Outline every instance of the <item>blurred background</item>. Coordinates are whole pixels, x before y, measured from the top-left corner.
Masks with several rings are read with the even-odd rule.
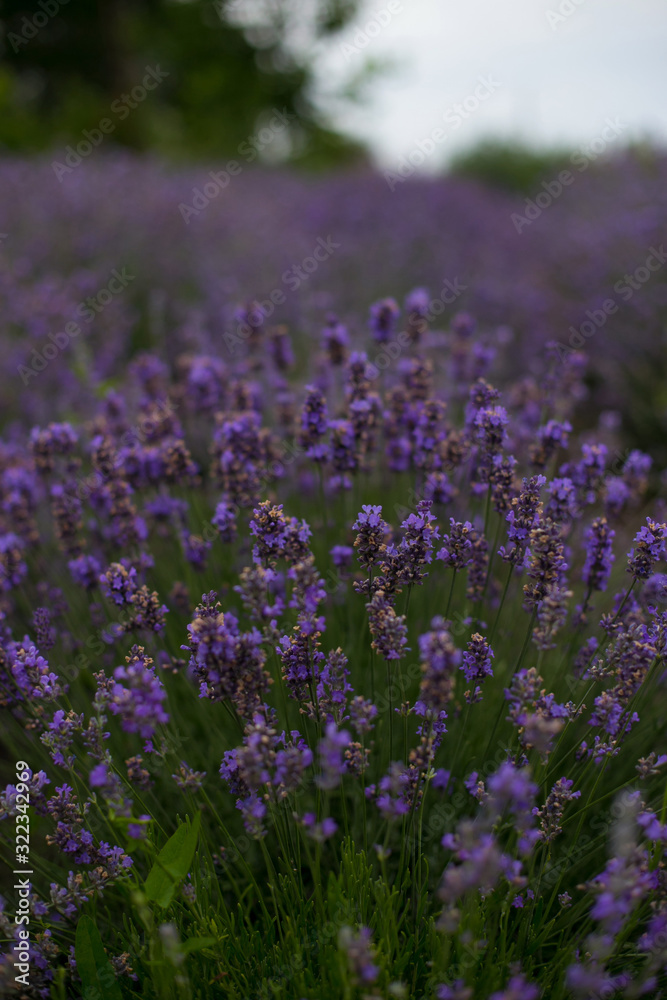
[[[547,344],[555,341],[562,356],[582,351],[588,396],[581,409],[586,426],[615,426],[628,442],[667,458],[667,267],[647,268],[645,261],[667,235],[666,4],[661,0],[406,0],[3,0],[0,10],[0,346],[6,365],[0,424],[18,429],[81,412],[121,382],[137,353],[151,351],[175,369],[186,356],[211,356],[232,367],[245,361],[231,347],[240,319],[256,301],[271,303],[263,318],[289,328],[299,375],[319,348],[321,330],[334,313],[360,349],[367,349],[370,304],[390,296],[402,307],[414,288],[427,289],[435,331],[446,339],[456,313],[469,312],[505,380],[542,377],[551,362]],[[49,360],[54,336],[82,315],[84,332]],[[298,271],[323,240],[332,248],[315,272]],[[107,292],[113,273],[129,273],[121,294]],[[618,306],[611,316],[599,312],[609,298]],[[85,312],[91,295],[101,308]],[[605,317],[599,330],[590,315]]]
[[[140,85],[147,66],[159,65],[169,76],[114,129],[112,143],[184,160],[233,154],[247,136],[255,134],[277,106],[295,114],[289,129],[259,151],[259,159],[272,163],[293,161],[313,168],[365,160],[390,170],[440,126],[446,134],[421,169],[431,174],[455,165],[477,148],[534,152],[573,149],[596,138],[609,116],[623,123],[622,143],[664,143],[667,137],[664,95],[667,78],[667,8],[662,0],[514,0],[510,5],[488,0],[238,0],[4,0],[0,9],[0,150],[37,151],[64,145],[108,114],[111,104]],[[474,106],[476,89],[482,80],[493,81],[493,92]]]

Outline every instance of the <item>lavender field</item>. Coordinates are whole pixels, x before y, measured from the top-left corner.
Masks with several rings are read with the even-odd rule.
[[[516,195],[458,176],[394,181],[362,168],[317,175],[248,167],[221,183],[213,167],[169,166],[155,157],[101,152],[58,178],[50,157],[5,157],[0,163],[0,347],[4,361],[0,414],[0,693],[3,756],[0,996],[23,998],[106,1000],[366,1000],[605,1000],[667,997],[667,522],[666,487],[667,157],[631,151]]]

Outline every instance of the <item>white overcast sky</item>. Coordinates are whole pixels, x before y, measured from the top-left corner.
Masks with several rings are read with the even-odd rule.
[[[388,8],[388,0],[366,0],[356,21],[337,42],[322,52],[319,60],[322,103],[339,127],[368,143],[379,166],[389,169],[440,125],[446,134],[423,169],[441,168],[452,155],[488,137],[520,139],[534,145],[577,147],[599,137],[608,118],[619,119],[625,127],[620,140],[651,138],[667,146],[667,0],[447,0],[400,0],[400,9],[368,44],[356,33]],[[325,93],[358,74],[367,59],[392,62],[392,68],[368,85],[364,105],[354,108],[328,100]],[[446,111],[473,94],[480,78],[490,77],[500,86],[456,128],[443,124]],[[574,11],[551,27],[547,12]]]

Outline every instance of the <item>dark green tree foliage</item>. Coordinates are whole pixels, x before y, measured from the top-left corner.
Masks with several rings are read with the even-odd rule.
[[[515,193],[528,194],[532,193],[542,180],[558,174],[561,169],[566,169],[568,165],[568,152],[561,150],[547,150],[541,153],[519,142],[502,142],[494,140],[486,140],[471,149],[461,153],[453,159],[450,169],[451,173],[476,179],[485,184]]]
[[[360,151],[320,120],[311,100],[314,44],[344,28],[357,8],[357,0],[103,0],[5,0],[0,15],[2,62],[0,69],[0,149],[39,150],[78,140],[83,129],[92,129],[106,116],[115,123],[110,141],[137,149],[152,149],[178,157],[234,154],[242,142],[270,120],[274,109],[286,110],[290,124],[266,152],[271,159],[289,158],[318,164],[353,158]],[[125,116],[110,111],[113,104],[140,87],[147,68],[156,66],[169,75]]]

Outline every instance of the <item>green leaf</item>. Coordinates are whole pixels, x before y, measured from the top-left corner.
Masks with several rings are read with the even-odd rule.
[[[146,880],[144,888],[148,899],[165,908],[169,905],[178,885],[186,876],[191,866],[197,842],[201,815],[197,813],[192,823],[188,821],[180,826],[160,851]]]
[[[211,947],[216,944],[216,939],[211,937],[194,937],[188,939],[182,943],[182,949],[183,953],[187,954],[201,950],[205,948]]]
[[[93,920],[85,915],[79,919],[76,930],[75,951],[77,970],[82,982],[84,996],[109,1000],[122,1000],[122,995],[112,966],[105,952],[99,932]]]

